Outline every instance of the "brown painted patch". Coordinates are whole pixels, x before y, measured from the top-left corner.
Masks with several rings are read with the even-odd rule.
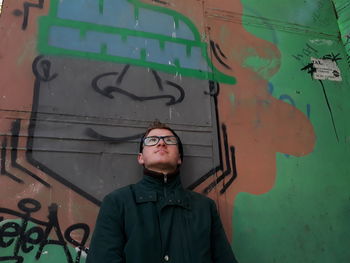
[[[27,28],[22,30],[23,15],[17,10],[23,10],[23,1],[16,1],[12,0],[6,2],[6,9],[3,9],[0,20],[0,41],[1,51],[0,86],[1,90],[0,103],[0,140],[1,144],[6,141],[7,145],[6,156],[6,171],[23,180],[23,184],[18,183],[4,175],[0,175],[0,183],[1,187],[0,198],[0,207],[11,209],[18,211],[17,205],[20,200],[26,198],[30,198],[41,202],[41,210],[33,214],[33,217],[47,222],[48,208],[52,203],[58,203],[58,217],[61,228],[63,231],[72,224],[81,223],[89,224],[91,231],[95,223],[98,207],[46,174],[30,164],[26,161],[25,152],[28,133],[28,127],[32,106],[33,97],[34,77],[31,70],[33,61],[37,54],[36,50],[37,20],[39,16],[46,15],[48,11],[50,1],[45,1],[43,9],[31,8]],[[11,166],[11,148],[10,144],[11,138],[11,125],[15,119],[22,119],[22,127],[20,133],[18,156],[17,162],[27,169],[32,172],[52,186],[48,188],[28,175],[17,169]],[[8,217],[8,215],[0,215]]]
[[[259,195],[270,191],[274,185],[276,174],[276,153],[280,152],[297,156],[302,156],[312,151],[315,143],[315,136],[313,128],[310,122],[304,114],[296,108],[271,96],[268,92],[268,83],[266,79],[273,76],[279,70],[280,62],[280,53],[276,46],[252,35],[245,30],[239,21],[226,21],[222,19],[228,18],[242,13],[242,8],[238,1],[220,1],[208,0],[207,5],[207,23],[210,28],[210,39],[219,45],[224,54],[228,54],[225,63],[230,66],[231,70],[224,67],[213,58],[214,65],[221,71],[234,76],[237,80],[237,84],[232,86],[228,85],[221,85],[221,91],[219,95],[219,121],[227,126],[228,139],[229,145],[235,146],[237,170],[237,178],[224,195],[214,192],[209,195],[218,201],[219,208],[228,237],[232,238],[232,222],[234,201],[236,196],[239,192],[246,192]],[[270,68],[265,71],[264,76],[242,65],[247,56],[255,56],[268,61],[278,61],[270,64]],[[211,182],[206,182],[198,187],[197,191],[201,191]],[[219,189],[226,182],[222,181],[217,188]],[[219,17],[216,15],[221,13],[223,17]]]

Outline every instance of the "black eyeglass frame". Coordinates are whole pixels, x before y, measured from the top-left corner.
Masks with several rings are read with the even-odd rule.
[[[156,145],[160,142],[161,138],[165,144],[168,145],[178,145],[179,141],[178,143],[178,138],[176,136],[172,135],[167,135],[169,136],[148,136],[144,138],[143,139],[143,145],[146,146],[152,146]],[[145,143],[145,141],[149,138],[153,138],[158,140],[154,143],[148,144],[150,143]],[[175,139],[175,143],[170,143],[166,142],[165,138],[173,138]]]
[[[183,161],[183,157],[184,153],[183,150],[183,146],[180,138],[174,130],[168,127],[164,128],[168,130],[177,138],[178,142],[178,144],[177,144],[179,151],[181,160]],[[146,132],[140,139],[139,144],[139,153],[142,153],[144,145],[143,143],[143,139],[146,137],[150,131],[149,130],[147,134]]]

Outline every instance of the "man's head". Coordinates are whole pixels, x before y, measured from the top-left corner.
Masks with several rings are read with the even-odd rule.
[[[149,169],[157,172],[168,173],[175,171],[178,166],[181,165],[183,157],[183,151],[182,144],[180,139],[174,131],[169,127],[163,124],[158,121],[151,124],[141,139],[139,152],[138,157],[138,163]]]

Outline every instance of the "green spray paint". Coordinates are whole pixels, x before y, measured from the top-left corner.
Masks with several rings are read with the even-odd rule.
[[[342,40],[344,44],[347,54],[347,60],[349,67],[350,65],[350,5],[348,0],[331,0],[334,4],[335,10],[337,14],[337,19]]]
[[[103,14],[103,12],[104,0],[99,0],[99,13],[102,14]]]
[[[298,109],[308,116],[314,128],[317,139],[314,151],[306,156],[301,157],[287,156],[281,153],[277,153],[277,171],[275,185],[269,192],[261,195],[254,195],[247,193],[241,193],[236,197],[234,211],[234,237],[233,246],[240,263],[295,263],[325,263],[334,262],[345,263],[350,262],[350,212],[349,208],[350,196],[349,134],[350,126],[348,119],[350,92],[348,88],[350,76],[346,61],[346,53],[342,44],[337,37],[339,32],[331,3],[327,1],[295,1],[288,4],[280,1],[271,1],[267,4],[261,1],[242,1],[244,5],[244,13],[243,20],[245,28],[251,33],[276,45],[281,53],[281,68],[269,81],[272,87],[270,91],[275,98],[288,97]],[[327,103],[319,80],[315,80],[301,68],[311,62],[311,57],[321,58],[330,53],[337,54],[343,59],[338,62],[343,81],[339,82],[326,80],[322,81],[332,110],[339,139],[338,141],[335,135]],[[244,65],[257,71],[266,66],[261,60],[248,58]],[[251,19],[252,14],[260,26],[252,26]]]
[[[181,21],[191,30],[194,40],[183,39],[159,34],[109,26],[95,24],[86,22],[67,20],[58,18],[57,15],[59,0],[51,0],[49,16],[41,17],[39,21],[39,32],[38,51],[42,54],[63,55],[81,57],[98,60],[129,64],[150,68],[173,74],[180,74],[186,76],[212,80],[231,84],[235,84],[235,78],[227,75],[216,69],[210,59],[207,53],[208,47],[207,43],[201,41],[201,37],[195,25],[186,17],[181,14],[163,7],[155,6],[143,3],[137,0],[127,0],[134,6],[134,18],[137,22],[139,15],[139,11],[141,8],[169,15],[173,18],[175,28],[179,27],[179,21]],[[137,37],[159,41],[159,46],[164,48],[164,43],[177,43],[186,46],[186,55],[190,56],[193,48],[200,48],[201,54],[208,66],[208,71],[182,67],[180,62],[180,58],[177,58],[178,63],[174,63],[169,65],[152,62],[145,59],[145,54],[141,53],[139,59],[109,55],[104,52],[96,53],[61,48],[49,45],[49,31],[52,26],[60,26],[80,30],[80,35],[84,36],[86,31],[91,31],[121,36],[122,40],[127,42],[129,37]],[[99,0],[99,10],[102,14],[104,1]],[[106,49],[100,48],[104,51]]]

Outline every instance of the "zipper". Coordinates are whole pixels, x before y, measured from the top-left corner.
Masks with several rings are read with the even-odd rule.
[[[167,178],[167,174],[164,174],[164,197],[166,197],[167,196],[166,191]]]

